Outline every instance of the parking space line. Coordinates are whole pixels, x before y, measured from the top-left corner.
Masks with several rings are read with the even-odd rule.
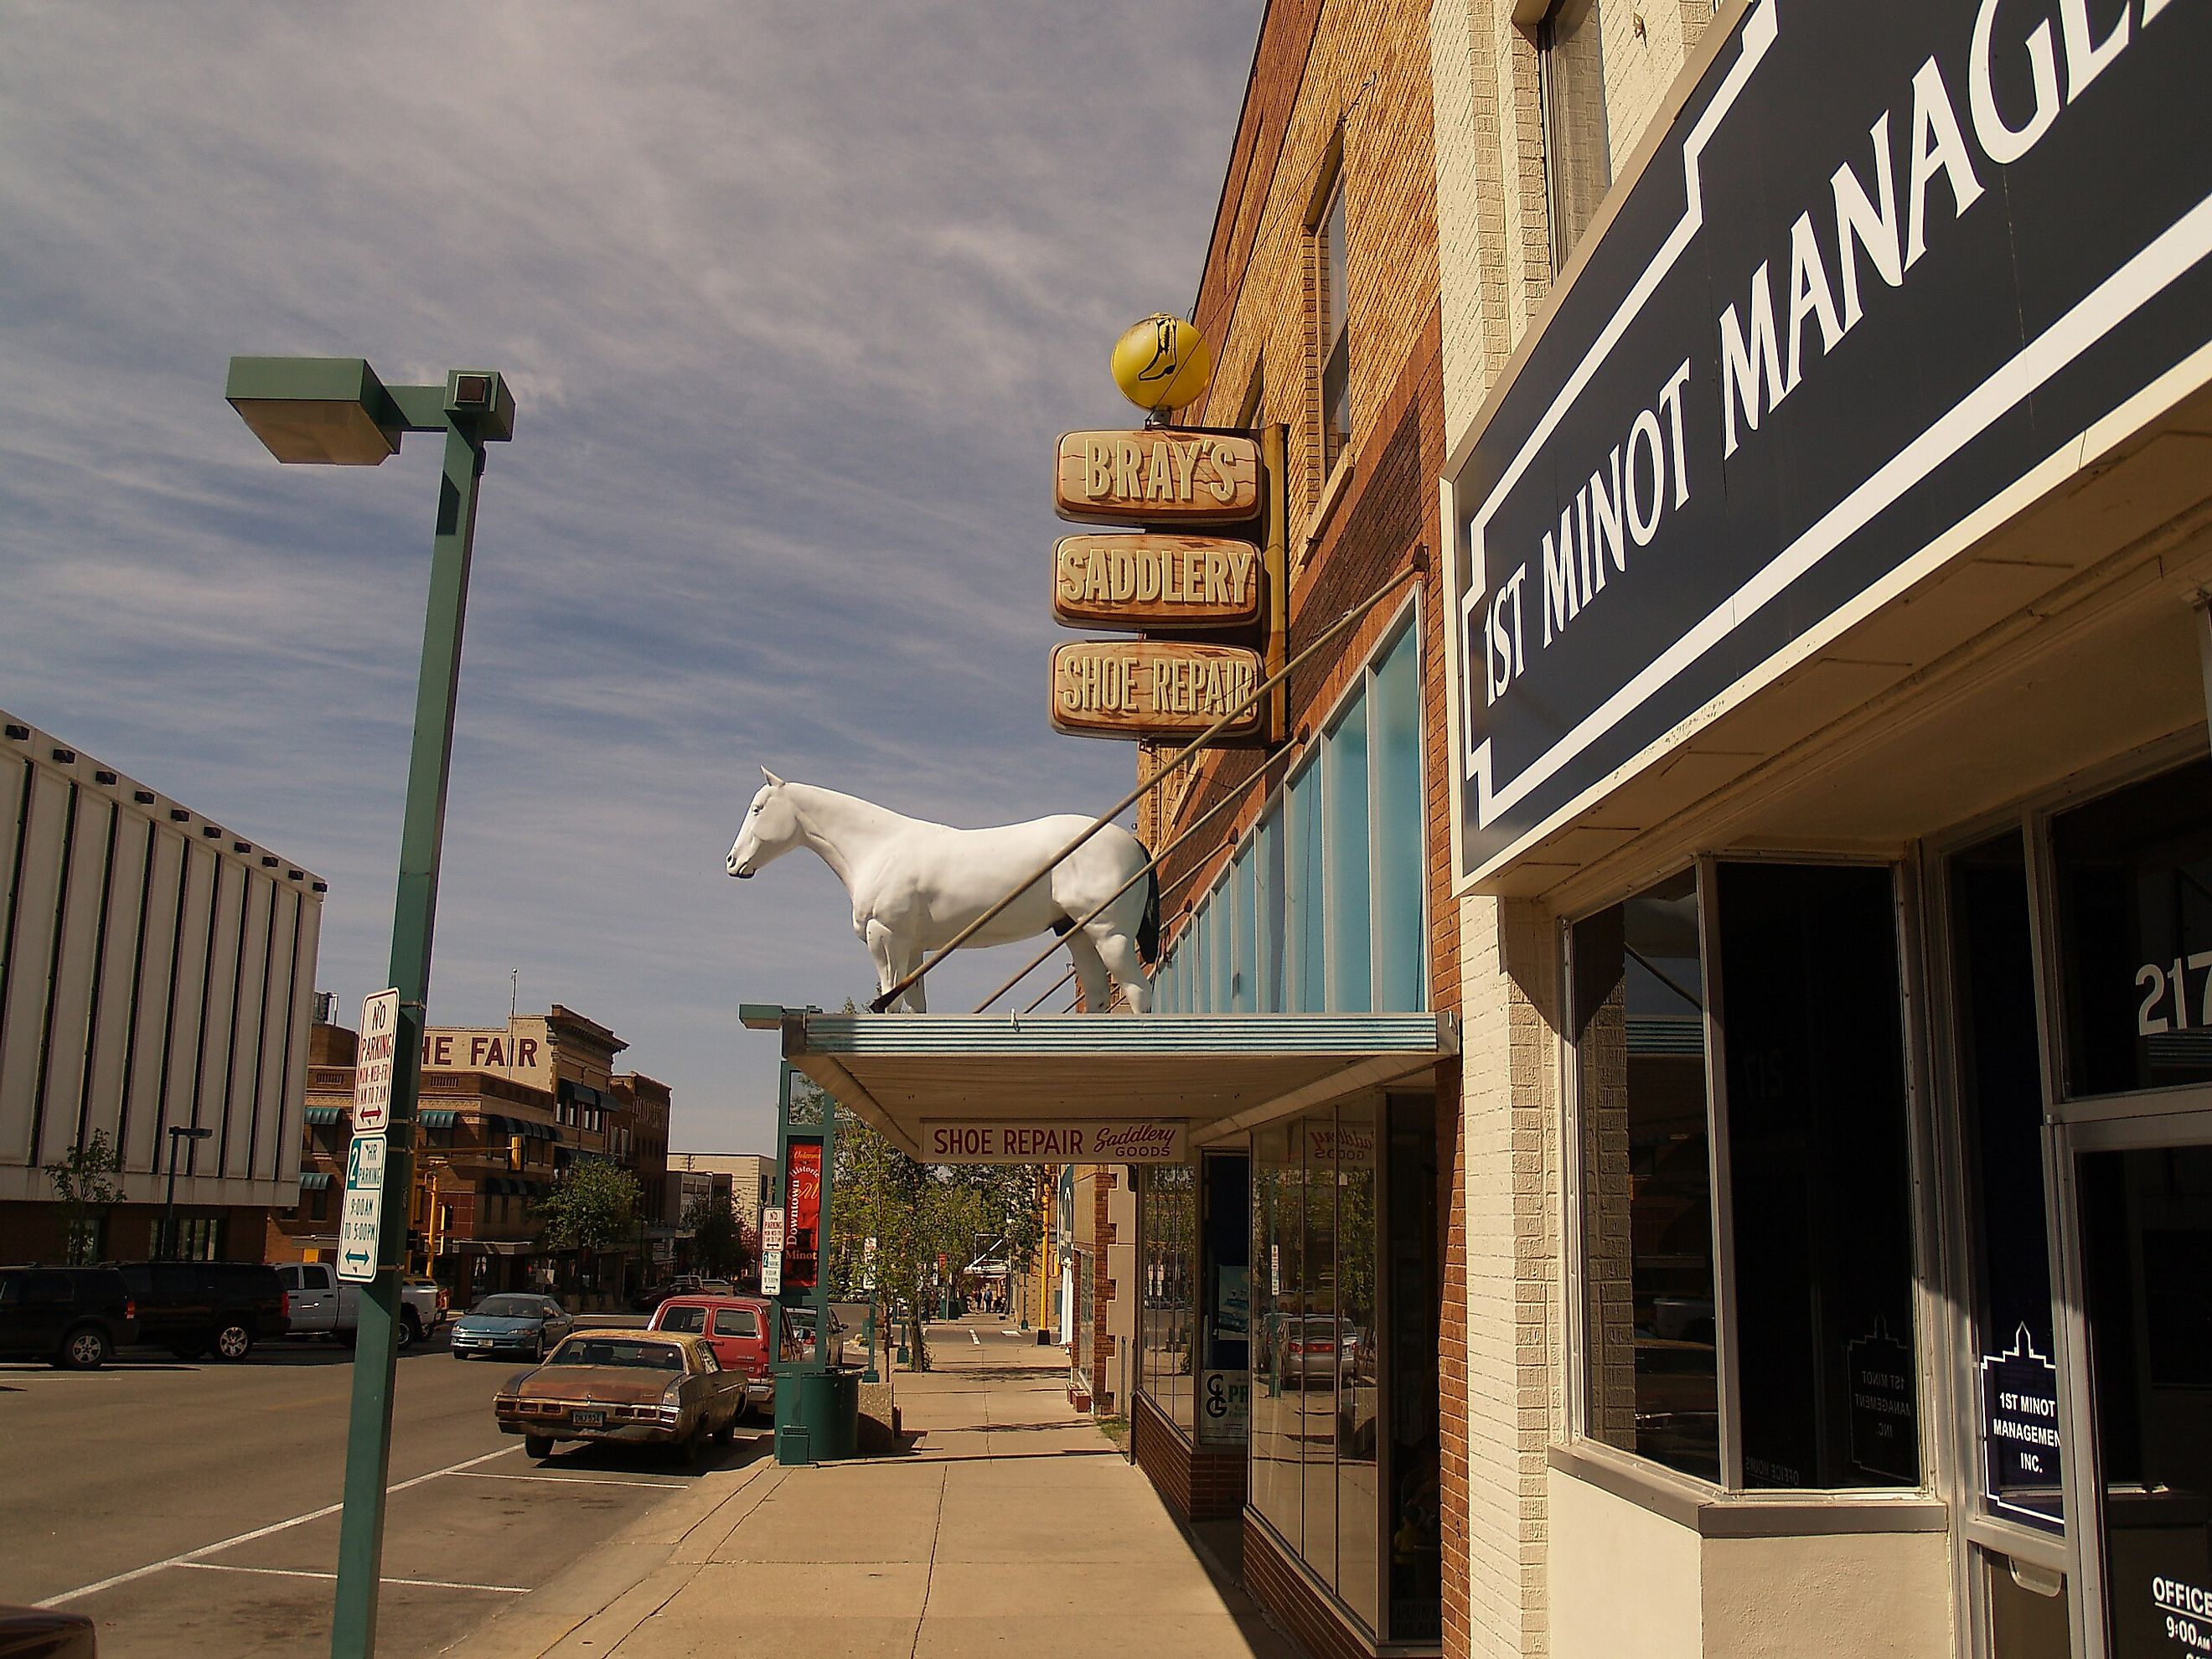
[[[198,1563],[202,1558],[336,1514],[344,1508],[342,1501],[281,1522],[276,1522],[69,1590],[34,1603],[40,1608],[49,1608],[138,1579],[172,1566]],[[441,1477],[458,1474],[520,1449],[512,1445],[386,1486],[387,1496]]]
[[[334,1582],[338,1575],[331,1571],[240,1565],[188,1560],[173,1564],[179,1569],[228,1573],[274,1576]],[[529,1593],[528,1587],[523,1587],[386,1577],[380,1581],[385,1584],[522,1595]]]
[[[556,1484],[587,1484],[646,1487],[660,1490],[684,1490],[691,1484],[684,1481],[576,1476],[553,1474],[511,1474],[482,1471],[460,1471],[463,1478],[518,1481],[540,1481]]]

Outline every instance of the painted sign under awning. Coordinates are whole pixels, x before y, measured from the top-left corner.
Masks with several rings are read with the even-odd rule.
[[[1084,1121],[924,1121],[921,1139],[924,1162],[936,1164],[1021,1163],[1181,1163],[1187,1156],[1186,1126],[1179,1121],[1106,1120]]]

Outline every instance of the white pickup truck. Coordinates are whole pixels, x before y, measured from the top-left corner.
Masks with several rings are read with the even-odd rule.
[[[338,1282],[331,1264],[306,1262],[281,1265],[278,1269],[288,1295],[291,1336],[329,1335],[349,1345],[354,1340],[358,1321],[360,1285]],[[436,1333],[446,1321],[447,1294],[431,1280],[410,1278],[401,1281],[402,1313],[397,1338],[402,1352]]]

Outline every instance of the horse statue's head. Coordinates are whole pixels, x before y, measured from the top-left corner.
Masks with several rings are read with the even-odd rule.
[[[763,768],[765,782],[752,799],[742,827],[727,855],[726,868],[731,877],[750,878],[757,870],[800,843],[801,829],[785,781]]]

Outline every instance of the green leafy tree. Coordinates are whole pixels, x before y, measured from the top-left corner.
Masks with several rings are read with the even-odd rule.
[[[828,1268],[832,1296],[840,1299],[880,1297],[902,1305],[907,1342],[916,1370],[931,1368],[922,1317],[939,1285],[956,1278],[978,1253],[978,1243],[994,1246],[1017,1273],[1033,1265],[1042,1233],[1036,1195],[1039,1170],[1034,1165],[927,1165],[912,1158],[860,1119],[839,1111]],[[872,1266],[866,1242],[872,1237],[877,1242]]]
[[[536,1209],[548,1240],[557,1248],[575,1248],[590,1254],[626,1240],[632,1231],[642,1194],[636,1176],[618,1165],[604,1160],[593,1159],[574,1163],[556,1181]]]
[[[63,1214],[69,1265],[87,1265],[95,1257],[101,1222],[109,1208],[123,1200],[125,1192],[117,1178],[123,1171],[121,1150],[111,1142],[104,1131],[95,1129],[85,1142],[72,1148],[64,1158],[43,1167],[54,1188]]]
[[[751,1241],[744,1224],[727,1202],[707,1197],[694,1200],[683,1216],[683,1224],[692,1232],[693,1257],[702,1276],[736,1279],[747,1274],[752,1261]]]

